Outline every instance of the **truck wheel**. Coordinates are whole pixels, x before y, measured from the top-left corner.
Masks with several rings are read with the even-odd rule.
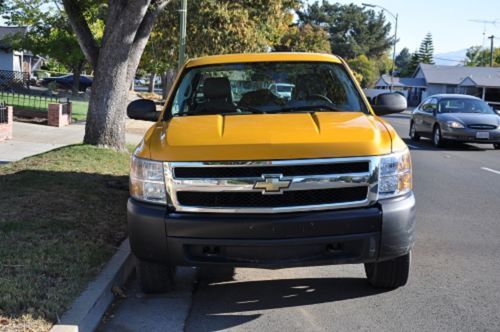
[[[372,286],[380,288],[387,288],[394,289],[403,286],[407,283],[409,275],[411,259],[411,252],[403,256],[390,260],[377,263],[365,263],[365,269],[366,275],[369,282]]]
[[[413,121],[411,121],[410,126],[410,136],[411,140],[415,141],[419,141],[420,140],[420,136],[416,131],[415,125]]]
[[[158,293],[167,292],[172,290],[174,285],[175,267],[163,264],[154,263],[138,259],[136,259],[136,270],[137,274],[141,287],[142,291],[145,293]]]
[[[500,150],[500,143],[495,143],[494,145],[494,149],[499,150]]]

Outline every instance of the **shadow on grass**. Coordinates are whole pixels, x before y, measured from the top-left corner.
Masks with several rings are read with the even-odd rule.
[[[17,324],[28,326],[30,330],[42,330],[44,325],[52,323],[66,311],[72,302],[100,270],[126,236],[126,203],[128,196],[128,176],[58,171],[32,170],[4,171],[0,168],[0,317],[7,328],[14,330]],[[63,162],[62,158],[55,162]],[[43,163],[42,159],[36,167]]]
[[[299,279],[287,279],[214,283],[201,280],[193,300],[194,305],[188,322],[187,331],[194,331],[201,330],[212,331],[230,329],[258,318],[262,315],[259,311],[296,307],[340,301],[376,295],[388,291],[371,287],[365,279],[361,278],[303,278]]]

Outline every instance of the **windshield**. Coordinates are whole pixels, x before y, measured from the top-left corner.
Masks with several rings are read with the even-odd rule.
[[[359,93],[350,77],[341,65],[332,63],[310,62],[261,62],[257,63],[229,64],[206,66],[192,68],[185,74],[177,88],[174,99],[171,105],[172,116],[218,114],[241,114],[264,113],[333,111],[346,112],[368,112]],[[286,96],[281,93],[288,92]]]
[[[292,86],[288,85],[277,85],[277,91],[280,92],[291,92],[292,90]]]
[[[461,98],[459,99],[446,99],[439,102],[438,107],[438,113],[468,113],[491,114],[495,114],[488,104],[480,100],[472,99]]]

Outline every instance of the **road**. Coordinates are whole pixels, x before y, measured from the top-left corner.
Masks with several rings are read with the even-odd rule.
[[[233,279],[199,275],[192,296],[191,308],[186,314],[185,331],[212,331],[228,329],[238,331],[346,331],[360,330],[381,331],[462,331],[483,330],[500,331],[500,151],[493,150],[492,146],[464,145],[436,150],[427,139],[417,143],[408,140],[408,114],[399,114],[386,117],[411,147],[414,170],[414,187],[417,200],[417,240],[413,251],[412,272],[408,285],[393,291],[378,290],[367,285],[362,265],[317,267],[277,270],[235,269]],[[166,326],[152,324],[148,330],[164,331]]]

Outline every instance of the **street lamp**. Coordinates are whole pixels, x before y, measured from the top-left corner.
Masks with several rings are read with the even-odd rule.
[[[395,29],[393,47],[392,70],[391,68],[391,82],[390,89],[391,93],[393,91],[394,81],[395,66],[396,48],[397,38],[398,18],[398,14],[395,15],[391,12],[385,8],[379,5],[370,4],[366,3],[361,4],[365,7],[375,8],[379,8],[383,11],[384,11],[394,18],[395,22]]]

